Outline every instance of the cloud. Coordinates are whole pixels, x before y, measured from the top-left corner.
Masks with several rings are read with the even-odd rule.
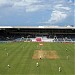
[[[16,0],[14,3],[13,1],[13,7],[15,8],[19,7],[23,7],[27,5],[25,2],[21,1],[17,2]]]
[[[44,6],[42,5],[41,4],[42,1],[38,0],[18,0],[20,1],[16,0],[10,0],[10,4],[9,1],[7,5],[7,2],[7,0],[3,0],[3,2],[1,2],[1,5],[2,7],[5,6],[7,7],[8,6],[6,5],[10,6],[13,8],[17,8],[15,9],[20,8],[25,8],[23,9],[27,11],[25,12],[32,12],[37,11]]]
[[[7,2],[7,0],[0,0],[0,4]]]
[[[43,10],[45,6],[43,5],[31,5],[26,7],[26,12],[33,12],[41,10]]]
[[[42,1],[38,0],[23,0],[15,1],[16,0],[12,1],[15,7],[18,6],[16,7],[20,6],[18,7],[23,6],[30,6],[36,3],[40,3]]]
[[[71,8],[62,4],[58,4],[54,6],[50,19],[49,18],[48,23],[51,22],[49,23],[54,23],[61,22],[61,21],[66,19],[68,15],[68,14],[71,10]]]
[[[40,10],[50,9],[51,5],[49,4],[47,4],[49,3],[43,0],[0,0],[0,8],[4,9],[5,8],[11,7],[11,9],[16,9],[17,11],[18,8],[22,9],[25,8],[23,9],[27,11],[25,12],[34,12]],[[45,4],[45,2],[46,2],[46,3]]]
[[[25,2],[33,4],[31,3],[40,3],[42,1],[38,0],[24,0]]]
[[[27,6],[26,8],[26,12],[31,12],[38,11],[40,9],[38,5],[34,6],[36,5],[30,5],[32,6]]]
[[[54,8],[56,9],[63,8],[61,9],[71,10],[67,7],[65,7],[60,4],[63,4],[67,1],[63,0],[54,0],[56,1],[50,0],[46,0],[48,1],[42,0],[0,0],[0,7],[3,7],[4,9],[4,6],[8,7],[12,7],[17,9],[18,8],[26,8],[24,9],[28,12],[32,12],[37,11],[42,9],[47,10],[45,9],[50,9],[50,10]],[[53,6],[57,5],[56,6],[56,7]],[[30,9],[31,9],[31,10],[30,11]]]
[[[62,4],[58,4],[54,6],[54,9],[61,10],[59,9],[66,10],[70,10],[70,7],[66,6]]]
[[[43,2],[39,0],[23,0],[19,2],[15,2],[14,5],[15,8],[20,7],[24,8],[26,11],[27,12],[34,12],[44,8],[45,6],[41,4]]]
[[[52,23],[56,23],[60,21],[61,21],[67,17],[67,14],[65,12],[57,11],[59,10],[54,10],[51,15],[51,17],[48,21],[48,23],[51,22]]]
[[[8,0],[0,0],[0,8],[3,8],[1,9],[11,7],[13,6],[13,4],[10,0],[6,1]]]
[[[0,0],[0,8],[5,9],[3,8],[7,8],[9,11],[10,9],[14,11],[19,12],[21,11],[21,15],[22,14],[22,10],[25,12],[23,13],[27,12],[25,13],[31,12],[29,13],[33,12],[34,13],[38,11],[44,10],[45,11],[49,10],[50,13],[47,21],[47,18],[46,21],[41,23],[52,23],[50,24],[55,23],[59,23],[61,21],[65,20],[71,13],[72,12],[74,11],[71,9],[71,5],[75,3],[72,2],[72,0],[67,1],[69,0],[54,0],[56,1],[50,0]],[[10,8],[11,9],[8,8],[9,6]]]
[[[52,9],[52,12],[49,19],[46,21],[41,23],[46,23],[53,24],[61,22],[67,18],[71,13],[71,8],[63,3],[59,3],[59,2],[55,4]]]

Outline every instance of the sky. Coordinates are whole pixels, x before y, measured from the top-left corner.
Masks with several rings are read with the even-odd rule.
[[[75,16],[74,14],[75,10],[75,4],[74,0],[0,0],[0,26],[29,26],[27,25],[32,26],[50,26],[54,25],[61,26],[74,25],[75,27],[75,22],[74,24],[75,18],[74,20]]]

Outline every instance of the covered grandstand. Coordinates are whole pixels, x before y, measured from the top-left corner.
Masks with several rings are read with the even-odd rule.
[[[0,42],[5,41],[26,41],[41,42],[75,42],[75,27],[71,27],[70,26],[68,27],[51,26],[0,26]]]

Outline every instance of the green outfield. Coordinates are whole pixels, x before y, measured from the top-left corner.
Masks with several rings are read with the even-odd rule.
[[[0,75],[75,75],[74,69],[75,65],[74,67],[75,60],[74,62],[75,55],[74,57],[75,50],[74,52],[75,48],[75,44],[73,43],[51,43],[43,42],[43,46],[39,46],[39,42],[13,42],[11,43],[0,43]],[[56,51],[57,54],[59,58],[53,59],[51,59],[47,58],[47,54],[45,58],[45,55],[44,58],[42,59],[36,59],[38,58],[34,59],[33,57],[36,50],[49,51]],[[61,67],[61,72],[59,72],[59,67]],[[38,68],[36,65],[37,61],[38,63]],[[38,56],[40,55],[36,53]],[[50,55],[50,54],[48,55],[49,57]],[[45,52],[43,53],[45,54]],[[68,59],[67,57],[68,55]]]

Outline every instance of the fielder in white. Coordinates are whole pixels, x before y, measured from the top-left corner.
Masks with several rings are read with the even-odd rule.
[[[36,64],[36,67],[38,67],[38,61]]]
[[[41,59],[42,59],[41,55],[40,58]]]
[[[8,52],[7,55],[8,57]]]
[[[66,58],[67,58],[68,61],[69,57],[68,54]]]
[[[67,52],[67,49],[66,50]]]
[[[61,67],[59,67],[59,72],[61,72]]]
[[[9,69],[10,67],[9,63],[8,65],[7,65]]]

